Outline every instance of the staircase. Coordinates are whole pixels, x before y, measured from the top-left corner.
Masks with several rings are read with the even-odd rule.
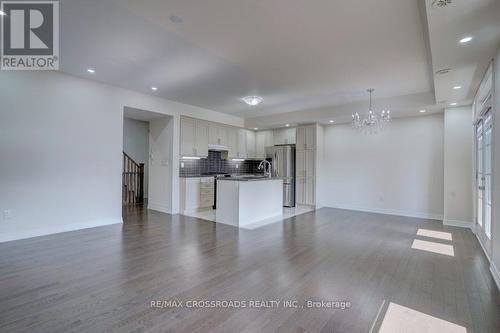
[[[123,162],[122,185],[122,201],[124,205],[128,205],[141,204],[144,202],[144,164],[135,162],[130,156],[123,152]]]

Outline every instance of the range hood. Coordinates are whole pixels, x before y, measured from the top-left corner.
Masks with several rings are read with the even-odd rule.
[[[227,151],[230,149],[226,146],[220,145],[216,145],[210,144],[208,146],[208,150],[215,151]]]

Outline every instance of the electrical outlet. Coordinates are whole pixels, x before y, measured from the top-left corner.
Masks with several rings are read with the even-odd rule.
[[[4,209],[3,216],[4,220],[11,220],[12,218],[12,210],[10,209],[6,209],[5,211]]]

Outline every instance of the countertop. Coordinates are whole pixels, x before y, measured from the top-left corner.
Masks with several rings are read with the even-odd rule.
[[[270,177],[272,178],[266,177],[258,177],[246,176],[240,177],[223,177],[216,179],[219,181],[241,181],[245,182],[254,181],[266,181],[279,180],[283,180],[283,178],[279,177]]]
[[[213,174],[209,175],[205,174],[193,175],[181,175],[178,177],[183,178],[211,178],[219,176],[221,178],[226,178],[252,176],[260,176],[257,174],[231,174],[231,177],[221,177],[224,175],[228,175],[223,173],[222,173],[220,174]]]

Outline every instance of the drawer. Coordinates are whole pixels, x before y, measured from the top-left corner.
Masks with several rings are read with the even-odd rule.
[[[200,206],[203,207],[208,207],[213,206],[214,201],[213,199],[215,198],[211,197],[202,197],[200,201]]]
[[[210,183],[208,184],[213,184],[214,182],[214,178],[212,177],[203,177],[205,178],[200,178],[200,182],[203,184]]]
[[[208,196],[212,196],[213,198],[214,194],[214,189],[212,188],[202,188],[200,191],[200,193],[201,197]]]
[[[214,185],[216,184],[213,183],[200,183],[200,189],[214,189],[215,187]]]

